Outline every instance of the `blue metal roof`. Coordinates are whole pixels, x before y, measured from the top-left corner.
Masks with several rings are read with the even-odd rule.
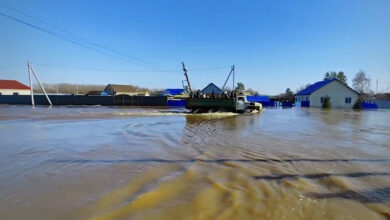
[[[164,91],[164,95],[179,95],[183,93],[184,91],[184,89],[167,89]]]
[[[326,80],[317,82],[303,90],[302,90],[295,95],[309,95],[322,87],[330,83],[331,82],[335,81],[337,79],[332,79],[330,80]]]
[[[247,101],[256,102],[268,102],[270,101],[268,96],[247,96]]]

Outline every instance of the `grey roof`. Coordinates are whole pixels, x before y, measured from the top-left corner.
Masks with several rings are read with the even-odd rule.
[[[106,88],[105,89],[105,90],[109,87],[113,89],[116,92],[136,92],[137,90],[138,89],[133,86],[129,85],[110,84],[108,84]]]
[[[209,83],[211,84],[208,84],[205,88],[201,90],[201,93],[207,94],[211,94],[214,91],[215,94],[217,94],[221,93],[222,90],[217,86],[213,83]]]

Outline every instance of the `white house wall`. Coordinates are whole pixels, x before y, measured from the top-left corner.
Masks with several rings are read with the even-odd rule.
[[[317,90],[310,95],[310,106],[317,107],[321,107],[322,105],[321,101],[321,97],[326,97],[326,96],[330,97],[331,106],[335,108],[352,108],[358,97],[358,94],[351,90],[341,83],[337,81],[333,81]],[[351,103],[345,103],[345,98],[347,98],[348,97],[352,98],[351,99]]]
[[[26,89],[21,90],[17,89],[0,89],[0,94],[3,95],[13,95],[15,92],[19,94],[17,95],[30,95],[30,90],[24,90]]]

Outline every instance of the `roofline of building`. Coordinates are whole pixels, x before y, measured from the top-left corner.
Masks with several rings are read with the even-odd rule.
[[[215,83],[211,82],[208,84],[206,84],[208,85],[204,87],[201,91],[208,87],[209,85],[213,85],[219,89],[222,90],[222,89],[218,87]]]
[[[335,79],[345,86],[357,94],[359,95],[361,94],[346,84],[343,83],[337,79]]]
[[[29,90],[29,91],[32,89],[28,88],[29,89],[25,88],[11,88],[13,89],[9,88],[0,88],[0,90]]]
[[[328,83],[322,86],[315,90],[310,93],[306,94],[298,94],[299,92],[298,93],[294,95],[294,97],[296,96],[300,96],[311,95],[311,94],[325,86],[334,81],[338,81],[338,82],[346,87],[357,94],[360,95],[360,93],[355,90],[347,85],[348,84],[345,84],[339,80],[335,78],[334,79],[330,79],[332,80]],[[324,79],[323,81],[325,81]],[[321,82],[320,80],[319,82]]]
[[[30,90],[32,89],[28,86],[17,80],[9,79],[0,79],[0,82],[14,83],[21,88],[8,88],[0,87],[0,89],[5,90]]]

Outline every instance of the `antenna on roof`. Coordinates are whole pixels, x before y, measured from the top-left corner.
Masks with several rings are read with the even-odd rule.
[[[52,105],[52,103],[43,86],[36,74],[32,67],[30,62],[28,61],[27,67],[28,66],[29,79],[31,94],[31,102],[33,107],[35,107],[34,97],[33,90],[32,77],[31,75],[33,74],[35,78],[38,82],[38,83],[45,95],[48,102],[51,107]]]

